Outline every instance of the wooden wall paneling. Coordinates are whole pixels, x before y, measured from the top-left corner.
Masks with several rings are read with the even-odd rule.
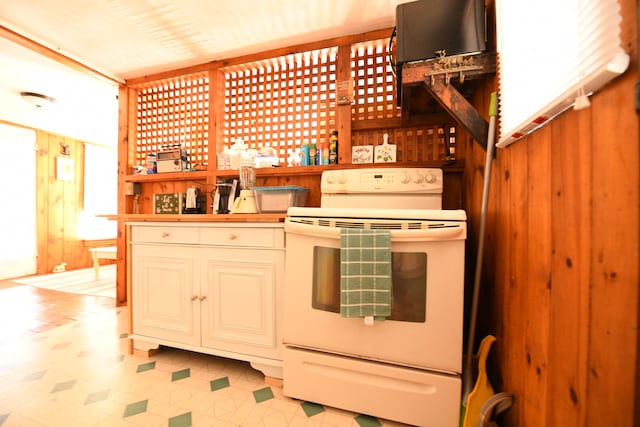
[[[511,195],[508,190],[511,184],[511,173],[513,157],[510,151],[498,150],[494,161],[493,170],[496,185],[492,189],[491,205],[495,211],[496,221],[487,227],[487,234],[492,237],[495,244],[491,246],[487,245],[487,250],[495,253],[495,263],[493,267],[495,279],[490,282],[482,296],[489,299],[484,306],[489,308],[484,311],[489,313],[481,317],[486,323],[486,333],[494,333],[496,340],[494,351],[488,365],[494,368],[491,376],[495,390],[513,393],[511,373],[513,361],[509,354],[512,343],[507,334],[511,332],[510,325],[500,320],[509,318],[508,311],[511,307],[510,294],[506,286],[502,286],[505,278],[511,277],[512,266],[511,261],[513,251],[511,238],[512,230],[510,218],[504,214],[511,205]],[[506,415],[513,419],[513,409]],[[465,173],[465,177],[469,177],[471,173]],[[479,146],[471,141],[475,148]],[[516,399],[515,405],[520,405]]]
[[[590,296],[591,210],[591,173],[593,153],[593,140],[590,133],[593,108],[577,112],[567,112],[566,123],[551,125],[553,153],[550,159],[551,177],[551,232],[552,238],[549,321],[550,325],[548,343],[548,405],[545,425],[586,425],[585,419],[587,400],[587,369]]]
[[[639,149],[638,118],[634,109],[634,86],[638,75],[634,72],[626,74],[613,84],[611,89],[595,95],[591,101],[594,111],[591,130],[595,146],[600,147],[592,165],[594,176],[592,230],[593,236],[591,306],[588,397],[589,425],[631,425],[637,391],[633,379],[638,374],[639,258],[639,173]]]
[[[73,181],[65,181],[64,214],[64,237],[65,255],[70,269],[77,269],[84,266],[83,262],[88,258],[88,251],[84,249],[79,235],[80,225],[84,211],[83,205],[84,159],[84,142],[69,138],[65,138],[65,142],[72,148],[71,156],[74,166],[74,177]]]
[[[528,164],[526,197],[527,203],[524,208],[527,213],[526,251],[527,257],[522,260],[527,266],[522,285],[522,300],[526,307],[527,316],[524,320],[525,347],[523,349],[526,363],[524,367],[523,402],[525,410],[523,415],[529,425],[546,425],[548,373],[548,343],[551,271],[551,224],[552,214],[550,197],[551,187],[551,177],[550,162],[552,150],[551,128],[547,126],[539,130],[538,141],[534,144],[526,144],[526,160]]]
[[[67,262],[67,269],[76,269],[91,266],[90,256],[83,243],[77,234],[79,217],[78,213],[82,208],[83,189],[82,185],[83,175],[84,144],[80,141],[38,130],[37,181],[37,225],[38,247],[38,273],[43,274],[51,272],[55,266],[63,262]],[[69,145],[71,152],[70,158],[74,161],[74,177],[72,181],[62,181],[57,179],[57,158],[61,156],[61,149],[63,144]]]
[[[517,144],[511,144],[509,156],[509,185],[507,189],[510,203],[506,212],[501,212],[501,220],[509,221],[510,225],[507,235],[501,236],[498,244],[504,243],[503,239],[509,239],[510,251],[505,258],[496,261],[510,263],[509,276],[505,278],[508,290],[504,315],[500,321],[505,322],[504,337],[497,337],[506,341],[507,354],[505,356],[505,390],[517,393],[514,405],[516,409],[508,414],[514,416],[513,425],[526,425],[526,404],[525,373],[527,365],[525,346],[527,342],[525,332],[532,307],[528,305],[525,299],[529,264],[528,259],[528,221],[530,213],[526,211],[528,207],[528,186],[527,181],[530,175],[528,168],[529,164],[527,160],[527,145],[530,141],[526,139]]]
[[[49,169],[50,173],[48,186],[49,200],[49,205],[50,209],[48,218],[49,230],[47,241],[47,249],[49,253],[49,261],[45,267],[45,271],[51,272],[54,266],[64,261],[70,261],[65,259],[64,223],[65,217],[65,182],[57,180],[56,158],[60,150],[60,145],[64,138],[57,135],[48,135],[47,140],[49,156],[48,161],[50,165]]]
[[[50,170],[49,157],[49,147],[46,132],[39,130],[37,132],[37,144],[38,148],[36,162],[36,206],[37,212],[36,216],[37,238],[37,253],[38,257],[37,266],[37,274],[43,274],[47,273],[46,266],[49,262],[48,257],[47,245],[49,229],[48,227],[49,223],[47,219],[49,214],[49,195],[48,191]]]

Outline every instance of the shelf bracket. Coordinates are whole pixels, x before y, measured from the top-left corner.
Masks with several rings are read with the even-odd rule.
[[[428,92],[461,126],[465,127],[476,141],[486,149],[487,143],[488,123],[477,111],[458,91],[455,87],[445,82],[445,77],[441,76],[430,76],[424,80],[425,87]]]
[[[476,79],[495,73],[496,67],[496,61],[495,54],[491,53],[452,56],[448,57],[444,51],[438,51],[436,59],[407,64],[402,69],[401,81],[404,89],[409,89],[411,85],[423,84],[429,94],[457,123],[465,128],[478,143],[486,149],[487,141],[488,123],[451,83],[452,79],[456,78],[462,83],[467,79]]]

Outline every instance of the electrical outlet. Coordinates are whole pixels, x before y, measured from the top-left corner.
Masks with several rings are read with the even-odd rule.
[[[126,182],[125,185],[125,195],[134,195],[134,183],[132,182]]]

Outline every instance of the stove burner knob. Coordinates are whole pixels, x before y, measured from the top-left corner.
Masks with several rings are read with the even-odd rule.
[[[423,176],[419,174],[418,174],[414,176],[413,181],[417,184],[418,184],[423,182]]]
[[[334,174],[329,173],[327,174],[326,175],[326,180],[328,184],[333,184],[335,182],[334,175]]]
[[[345,184],[347,181],[347,177],[343,174],[342,173],[339,177],[338,182],[341,184]]]
[[[426,182],[430,184],[435,183],[437,179],[435,175],[431,173],[428,173],[425,178]]]
[[[406,184],[410,182],[410,178],[407,173],[403,174],[401,178],[400,179],[401,183]]]

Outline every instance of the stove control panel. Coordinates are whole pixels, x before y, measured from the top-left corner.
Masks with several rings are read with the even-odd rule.
[[[442,194],[443,184],[443,174],[441,169],[435,168],[377,168],[373,169],[351,169],[323,171],[321,185],[321,193],[326,194],[392,193]]]

